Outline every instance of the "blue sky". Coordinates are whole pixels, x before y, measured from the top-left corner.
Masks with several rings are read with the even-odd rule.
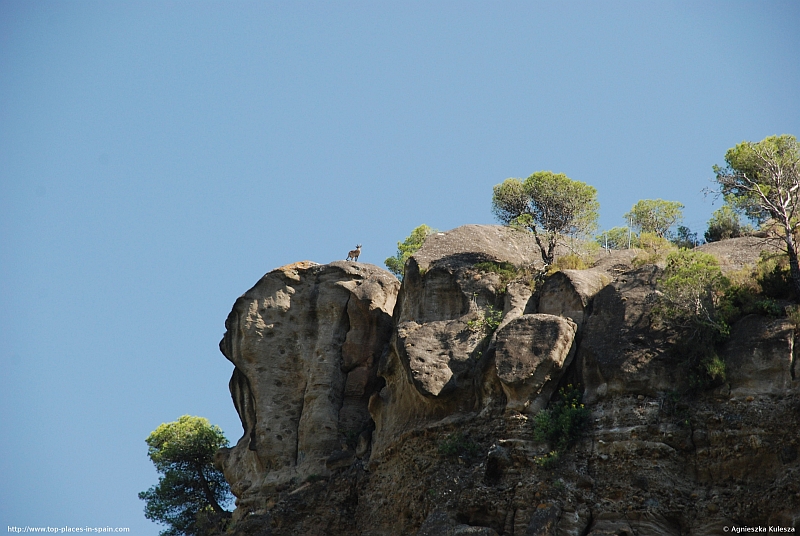
[[[232,368],[216,348],[233,301],[271,268],[304,259],[323,263],[342,258],[358,243],[364,244],[361,260],[379,265],[414,227],[424,222],[443,231],[466,223],[492,223],[491,187],[508,177],[525,177],[538,169],[561,172],[597,187],[603,229],[623,224],[622,215],[639,199],[660,197],[685,203],[685,222],[701,235],[714,206],[702,193],[729,146],[775,134],[800,134],[800,2],[783,2],[56,2],[0,0],[0,336],[0,427],[4,436],[0,448],[0,525],[130,526],[135,534],[157,534],[158,527],[144,519],[137,493],[157,482],[143,441],[157,425],[186,413],[208,417],[235,443],[242,431],[226,388]]]

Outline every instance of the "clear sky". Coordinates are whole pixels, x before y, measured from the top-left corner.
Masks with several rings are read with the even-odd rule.
[[[557,171],[597,187],[603,229],[623,224],[622,215],[640,198],[660,198],[684,202],[686,223],[701,234],[714,207],[702,194],[727,149],[739,142],[784,133],[800,135],[800,5],[797,1],[567,2],[178,2],[0,1],[0,431],[0,525],[131,527],[134,534],[156,534],[159,528],[145,519],[138,493],[158,481],[143,441],[156,426],[186,413],[210,418],[235,442],[242,432],[226,387],[232,368],[217,349],[232,302],[269,269],[304,259],[324,263],[343,258],[358,243],[364,244],[361,260],[379,265],[414,227],[424,222],[443,231],[466,223],[492,223],[491,187],[508,177],[525,177],[537,170]]]

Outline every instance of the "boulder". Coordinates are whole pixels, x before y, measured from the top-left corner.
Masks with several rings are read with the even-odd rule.
[[[544,283],[538,293],[538,302],[536,306],[536,312],[569,318],[579,326],[582,326],[587,316],[587,309],[595,295],[610,282],[609,276],[599,270],[562,270],[551,275]]]
[[[458,389],[471,388],[475,363],[481,357],[473,352],[480,341],[480,335],[468,329],[467,323],[459,320],[437,321],[420,324],[413,322],[405,322],[398,325],[395,346],[403,362],[408,368],[410,378],[417,390],[425,396],[439,396]]]
[[[779,241],[767,240],[754,236],[747,236],[712,242],[701,245],[697,249],[706,253],[714,255],[719,262],[723,273],[735,272],[747,267],[754,267],[759,260],[761,252],[765,250],[774,253],[780,251]]]
[[[576,323],[569,319],[547,314],[522,315],[497,331],[496,339],[495,360],[496,372],[507,399],[506,409],[523,413],[536,413],[545,406],[554,392],[564,370],[570,363],[574,354],[574,342],[577,329]]]
[[[446,232],[436,233],[428,237],[423,246],[413,256],[416,265],[424,270],[435,264],[442,263],[451,266],[462,264],[469,265],[484,261],[507,262],[517,266],[535,264],[542,266],[540,250],[532,234],[505,226],[489,225],[465,225]]]
[[[506,291],[498,274],[482,272],[474,268],[476,264],[485,262],[508,263],[517,267],[541,266],[539,249],[532,234],[502,226],[466,225],[444,233],[437,233],[428,237],[422,247],[409,259],[397,305],[397,322],[414,321],[421,324],[432,321],[454,320],[489,305],[503,307],[503,300],[497,299],[505,295]]]

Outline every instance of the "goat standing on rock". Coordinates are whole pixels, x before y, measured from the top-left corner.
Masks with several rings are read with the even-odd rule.
[[[349,251],[348,256],[345,260],[351,260],[351,259],[356,262],[358,262],[358,258],[360,255],[362,245],[358,244],[355,250],[353,250]]]

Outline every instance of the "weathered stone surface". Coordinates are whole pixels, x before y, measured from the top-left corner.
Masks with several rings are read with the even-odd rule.
[[[540,254],[532,235],[504,227],[468,225],[429,237],[421,249],[409,259],[394,313],[396,331],[379,373],[386,381],[386,387],[371,399],[369,409],[376,425],[373,453],[379,454],[405,432],[438,420],[477,411],[484,402],[499,402],[493,393],[499,394],[500,388],[495,379],[484,382],[491,347],[482,319],[491,314],[503,312],[512,318],[521,315],[531,290],[526,284],[509,285],[509,292],[498,274],[477,269],[475,263],[490,262],[527,266],[537,263]]]
[[[721,269],[725,273],[741,270],[746,267],[755,267],[762,251],[776,252],[780,250],[780,240],[767,240],[753,236],[747,236],[703,244],[696,249],[712,255],[718,259]]]
[[[229,386],[246,433],[235,448],[222,451],[217,459],[240,500],[230,533],[235,536],[448,534],[523,535],[716,534],[733,523],[800,528],[800,408],[793,329],[785,319],[750,317],[733,326],[731,339],[720,355],[727,361],[729,388],[684,395],[687,386],[665,334],[650,322],[650,296],[662,271],[657,266],[630,267],[630,252],[604,253],[600,268],[552,276],[533,298],[525,278],[508,281],[475,262],[528,262],[539,255],[525,234],[513,245],[513,231],[469,226],[439,235],[412,258],[389,324],[394,280],[375,267],[345,263],[323,266],[301,263],[272,272],[235,304],[222,349],[237,364]],[[553,444],[537,440],[532,417],[556,386],[570,382],[583,384],[591,419],[585,434],[551,468],[542,465]],[[480,325],[490,311],[504,310],[495,334]],[[295,449],[283,449],[276,433],[295,442]]]
[[[725,346],[723,354],[726,365],[726,378],[730,385],[731,395],[738,396],[773,394],[785,394],[800,387],[800,379],[797,375],[794,326],[788,319],[771,319],[753,315],[744,318],[734,326],[731,337]]]
[[[660,515],[648,512],[632,514],[611,512],[597,514],[587,536],[614,536],[622,534],[644,534],[656,536],[680,536],[682,532],[679,524],[672,523]]]
[[[505,324],[523,315],[531,299],[532,291],[529,281],[514,280],[509,283],[506,288],[502,320],[498,327],[498,330],[503,328]],[[533,313],[534,311],[528,311]]]
[[[536,413],[546,405],[555,389],[565,369],[571,362],[574,352],[573,344],[578,326],[572,320],[547,314],[522,315],[506,325],[496,333],[495,363],[497,375],[507,398],[507,409],[519,412]]]
[[[416,536],[498,536],[498,534],[493,528],[478,526],[472,526],[464,524],[460,524],[448,516],[446,512],[438,510],[430,514],[418,531]]]
[[[436,510],[427,517],[417,533],[417,536],[435,536],[451,534],[456,524],[454,520],[450,517],[446,511],[440,510]]]
[[[325,462],[326,469],[335,470],[345,468],[350,466],[355,462],[356,458],[355,453],[350,450],[343,450],[332,453]]]
[[[507,227],[494,225],[465,225],[443,233],[437,233],[427,238],[422,248],[415,253],[413,257],[418,267],[424,270],[435,264],[442,263],[451,266],[462,264],[470,265],[485,261],[507,262],[519,266],[534,264],[541,265],[541,254],[532,234]]]
[[[293,478],[326,473],[326,462],[331,454],[341,450],[342,434],[357,433],[371,425],[367,404],[369,397],[380,385],[376,372],[378,361],[387,346],[391,330],[391,314],[399,284],[391,274],[372,265],[343,262],[321,265],[304,262],[282,267],[267,274],[251,289],[237,300],[226,322],[227,331],[220,345],[222,352],[236,366],[231,382],[231,392],[246,433],[234,448],[222,450],[217,459],[244,510],[259,511],[264,492]]]
[[[610,282],[610,277],[601,271],[591,270],[563,270],[553,274],[546,280],[538,294],[538,301],[535,312],[554,315],[569,318],[579,326],[583,325],[590,302],[599,291]]]
[[[651,396],[674,389],[681,381],[681,372],[674,359],[667,351],[667,345],[662,334],[652,329],[650,318],[651,302],[649,298],[662,271],[656,265],[646,265],[639,269],[620,274],[617,279],[598,292],[593,299],[592,313],[585,322],[576,359],[581,371],[584,388],[584,400],[592,403],[602,396],[624,394],[639,394]]]
[[[553,504],[542,503],[530,510],[518,509],[514,517],[515,522],[514,529],[514,533],[524,534],[526,536],[555,536],[561,515],[561,509]]]
[[[413,322],[405,322],[397,326],[397,347],[404,362],[408,364],[411,380],[419,392],[427,396],[438,396],[459,388],[472,387],[472,374],[475,368],[473,352],[481,339],[467,328],[467,323],[459,320],[454,321],[437,321],[420,324]]]
[[[482,334],[467,330],[465,320],[437,321],[420,324],[413,322],[400,323],[390,345],[390,349],[381,362],[378,372],[386,381],[386,386],[369,400],[369,410],[376,427],[373,437],[373,457],[378,456],[405,433],[441,419],[456,417],[476,410],[480,399],[479,380],[486,364]]]

